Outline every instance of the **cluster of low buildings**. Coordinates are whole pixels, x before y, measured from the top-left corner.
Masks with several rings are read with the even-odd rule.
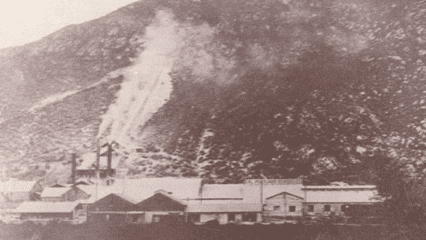
[[[273,222],[299,218],[305,216],[367,216],[375,213],[381,201],[378,197],[376,187],[371,185],[350,186],[343,184],[338,184],[323,186],[306,186],[301,179],[250,179],[241,184],[204,184],[201,178],[149,178],[127,179],[124,174],[117,174],[119,161],[112,154],[111,146],[109,144],[104,152],[90,153],[77,158],[75,154],[70,155],[72,164],[71,183],[63,184],[57,183],[42,187],[39,182],[12,180],[0,182],[0,206],[4,206],[0,215],[15,216],[21,219],[40,220],[49,220],[56,219],[83,222],[87,221],[91,222],[102,221],[121,223],[149,223],[165,221],[182,221],[198,223],[217,221],[222,224],[235,223]]]
[[[149,223],[165,221],[182,221],[198,223],[203,223],[215,220],[222,224],[233,223],[249,223],[282,221],[290,219],[296,219],[303,216],[347,216],[372,214],[380,203],[375,186],[369,185],[350,186],[346,185],[310,186],[303,185],[302,179],[256,179],[248,180],[241,184],[204,184],[200,178],[162,178],[120,179],[106,178],[97,182],[85,180],[77,181],[73,184],[55,184],[42,189],[38,182],[11,180],[0,183],[0,200],[19,203],[18,207],[7,212],[23,219],[39,220],[44,219],[54,219],[86,221],[103,221],[119,223]]]

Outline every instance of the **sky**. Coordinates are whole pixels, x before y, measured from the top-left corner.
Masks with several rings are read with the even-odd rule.
[[[100,17],[130,3],[138,1],[136,0],[0,0],[0,49],[13,46],[17,46],[32,42],[37,40],[70,24],[76,24]]]

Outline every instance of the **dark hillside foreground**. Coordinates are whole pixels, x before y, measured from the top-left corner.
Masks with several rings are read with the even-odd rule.
[[[200,226],[181,223],[179,224],[171,224],[161,223],[149,225],[132,225],[114,226],[85,224],[81,225],[55,224],[49,224],[45,226],[28,223],[20,225],[0,224],[0,240],[17,240],[38,239],[49,240],[146,240],[191,240],[236,239],[253,240],[257,239],[268,240],[282,240],[305,239],[332,240],[343,239],[341,240],[388,239],[380,235],[384,232],[380,227],[365,226],[363,227],[348,226],[328,227],[296,225],[291,224],[277,225],[228,225],[224,226],[216,225],[208,225]]]

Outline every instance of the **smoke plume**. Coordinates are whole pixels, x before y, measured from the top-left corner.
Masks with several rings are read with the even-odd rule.
[[[158,11],[154,21],[146,30],[144,45],[145,49],[132,67],[128,71],[126,75],[121,89],[118,93],[116,101],[110,108],[104,116],[99,129],[98,138],[102,136],[109,127],[111,132],[109,137],[109,141],[114,140],[123,144],[128,144],[132,137],[132,132],[136,131],[138,127],[143,127],[149,119],[168,99],[172,91],[171,77],[169,75],[182,47],[182,32],[180,31],[179,24],[173,20],[172,14],[166,11]]]

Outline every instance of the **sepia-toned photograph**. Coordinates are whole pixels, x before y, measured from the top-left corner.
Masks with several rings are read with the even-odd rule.
[[[12,0],[0,0],[0,240],[426,240],[426,1],[422,0]]]

